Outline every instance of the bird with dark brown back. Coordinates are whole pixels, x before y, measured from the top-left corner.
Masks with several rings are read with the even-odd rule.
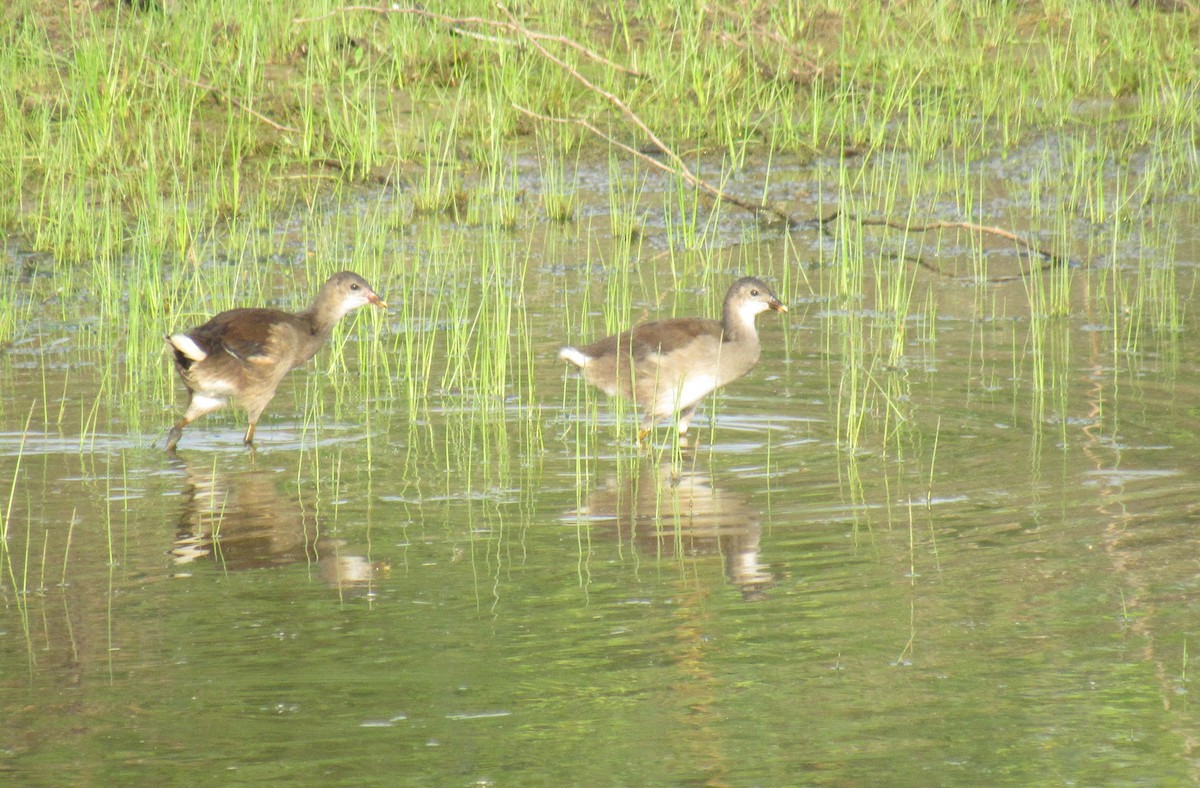
[[[744,277],[733,283],[725,298],[721,320],[694,318],[669,319],[646,323],[618,335],[611,336],[582,347],[562,347],[559,357],[579,367],[585,379],[608,395],[632,399],[643,413],[638,441],[644,440],[655,424],[676,415],[679,434],[684,437],[698,403],[713,390],[741,378],[757,364],[760,356],[760,342],[755,323],[756,316],[767,309],[787,313],[787,307],[758,278]]]
[[[165,337],[173,352],[175,365],[190,395],[187,411],[170,431],[166,447],[168,453],[174,451],[185,427],[197,419],[231,403],[246,410],[250,419],[243,443],[252,447],[257,422],[286,373],[312,358],[327,341],[335,324],[349,312],[367,304],[387,306],[362,277],[345,270],[334,275],[325,282],[312,304],[304,311],[293,313],[267,308],[239,308],[220,313],[198,328]]]

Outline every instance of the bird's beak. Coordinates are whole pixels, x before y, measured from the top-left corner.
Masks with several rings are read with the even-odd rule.
[[[788,307],[777,299],[772,299],[769,303],[769,308],[774,311],[782,313],[788,312]]]
[[[368,297],[368,302],[373,304],[382,308],[387,308],[387,303],[377,294],[372,291]]]

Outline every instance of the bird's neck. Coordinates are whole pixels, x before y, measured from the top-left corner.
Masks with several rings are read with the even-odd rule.
[[[722,323],[724,341],[741,343],[746,342],[756,342],[758,338],[754,316],[733,308],[731,304],[726,303],[723,310]]]
[[[332,304],[322,303],[319,299],[307,309],[297,315],[308,327],[313,337],[323,340],[329,337],[332,332],[333,328],[342,316]]]

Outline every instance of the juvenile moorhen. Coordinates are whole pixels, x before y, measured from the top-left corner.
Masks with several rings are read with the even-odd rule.
[[[755,324],[756,315],[768,309],[786,313],[787,307],[758,278],[746,277],[735,281],[726,294],[721,321],[697,318],[668,319],[646,323],[625,332],[579,348],[563,347],[559,357],[579,367],[585,379],[608,395],[632,398],[643,412],[639,440],[644,440],[655,424],[678,412],[678,432],[685,435],[698,402],[717,388],[740,378],[753,368],[760,358],[760,343]]]
[[[175,365],[191,397],[186,412],[170,431],[166,447],[168,452],[173,452],[186,426],[198,418],[232,403],[248,411],[249,423],[243,443],[251,447],[257,422],[285,374],[314,356],[327,341],[335,324],[350,311],[369,303],[383,307],[387,305],[358,273],[343,271],[327,279],[309,309],[295,314],[268,308],[239,308],[220,313],[198,328],[165,337],[173,351]]]

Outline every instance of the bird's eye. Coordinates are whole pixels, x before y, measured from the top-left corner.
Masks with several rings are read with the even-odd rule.
[[[360,289],[360,285],[356,283],[352,283],[350,287],[351,290],[356,291]]]
[[[760,295],[759,291],[756,289],[752,289],[751,292],[752,297],[756,297]]]

